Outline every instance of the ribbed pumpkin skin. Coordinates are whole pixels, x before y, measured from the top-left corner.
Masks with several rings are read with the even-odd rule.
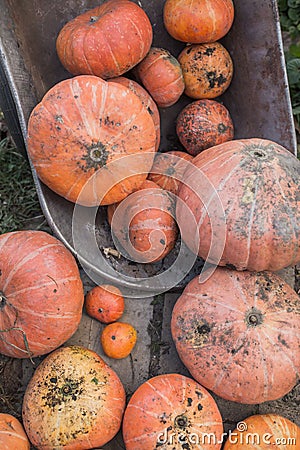
[[[110,80],[109,82],[116,82],[121,84],[127,87],[137,95],[142,102],[144,106],[152,117],[154,123],[156,134],[156,145],[155,149],[158,150],[160,142],[160,114],[156,104],[149,93],[137,82],[133,80],[129,79],[125,77],[118,77]]]
[[[299,193],[300,161],[286,149],[274,142],[256,138],[242,140],[233,140],[208,149],[199,154],[193,161],[194,168],[190,167],[184,175],[186,185],[180,187],[179,196],[183,202],[178,202],[176,215],[184,241],[192,251],[204,258],[208,256],[212,235],[212,227],[217,234],[220,228],[225,227],[226,236],[225,249],[218,255],[213,255],[210,262],[220,265],[232,265],[239,270],[247,269],[257,271],[267,270],[276,271],[300,261],[300,200]],[[192,210],[192,215],[200,226],[198,231],[192,220],[187,224],[187,212],[184,203]],[[217,197],[223,209],[223,213],[214,209]],[[211,218],[209,218],[200,196],[210,212]],[[206,177],[210,181],[212,188],[207,188]],[[200,238],[199,245],[194,242],[198,234]]]
[[[171,332],[180,358],[195,379],[200,383],[224,399],[242,403],[254,404],[277,399],[289,392],[298,381],[300,368],[299,311],[299,298],[295,291],[277,275],[271,272],[240,272],[224,268],[217,268],[210,278],[201,284],[197,276],[189,283],[173,309],[171,324]]]
[[[167,50],[162,48],[152,47],[146,57],[135,67],[134,71],[137,77],[149,92],[158,106],[164,108],[169,107],[176,103],[184,91],[185,86],[181,67],[177,59]]]
[[[83,75],[62,81],[49,90],[42,100],[34,109],[30,117],[28,127],[28,151],[40,179],[51,189],[68,200],[88,206],[113,203],[121,200],[141,185],[150,170],[153,160],[151,153],[155,151],[156,135],[153,120],[136,95],[129,89],[117,83],[109,83],[95,76]],[[121,163],[109,170],[106,165],[128,155],[140,155],[139,158],[131,158],[130,162]],[[114,187],[110,188],[112,180],[119,181]],[[87,181],[97,172],[92,181],[86,186]],[[102,166],[107,168],[101,171]]]
[[[70,450],[92,449],[100,447],[113,438],[120,428],[125,405],[125,392],[122,384],[116,373],[93,351],[79,346],[71,346],[61,348],[47,356],[37,368],[26,389],[23,401],[22,416],[25,429],[33,445],[40,450],[51,450],[55,448]]]
[[[30,443],[27,437],[23,427],[19,420],[10,414],[0,413],[0,446],[1,450],[30,450]]]
[[[153,34],[151,24],[147,15],[136,3],[126,0],[108,0],[101,5],[78,16],[64,26],[57,37],[56,47],[58,56],[63,66],[74,75],[86,74],[95,75],[105,79],[121,75],[133,67],[144,58],[151,46]]]
[[[247,427],[247,430],[243,431],[236,429],[233,432],[232,443],[229,438],[224,445],[224,450],[255,450],[258,448],[261,450],[269,450],[271,446],[277,450],[295,450],[298,446],[300,439],[300,429],[296,424],[281,416],[276,414],[262,414],[260,415],[253,415],[243,420]]]
[[[0,290],[1,294],[0,319],[0,353],[17,358],[26,358],[46,354],[63,344],[76,330],[81,319],[84,296],[82,283],[77,265],[73,256],[59,240],[42,231],[19,231],[0,235]]]
[[[123,434],[126,450],[152,450],[158,448],[180,450],[185,448],[196,449],[216,450],[221,448],[221,437],[223,430],[222,419],[216,403],[208,391],[192,379],[179,374],[165,374],[151,378],[140,386],[133,394],[124,413],[123,428]],[[216,442],[207,442],[203,445],[201,441],[202,433],[215,435]]]
[[[223,94],[229,88],[233,74],[233,62],[229,53],[225,47],[218,42],[208,44],[202,44],[186,46],[178,56],[178,60],[181,66],[185,84],[185,94],[191,98],[200,99],[206,98],[211,99],[215,98]]]
[[[202,99],[188,104],[179,114],[177,118],[176,129],[177,134],[180,141],[185,148],[191,155],[195,156],[204,150],[211,147],[233,139],[234,137],[234,126],[228,109],[222,104],[216,101],[208,99]]]
[[[174,215],[174,201],[167,192],[151,181],[146,180],[137,192],[125,199],[125,208],[123,212],[120,216],[114,216],[117,205],[110,207],[108,213],[108,219],[111,224],[112,230],[121,245],[133,260],[143,263],[150,263],[158,261],[164,258],[174,247],[176,242],[178,231]],[[131,246],[127,245],[130,241]]]
[[[154,182],[158,185],[163,189],[177,195],[180,186],[183,175],[187,167],[188,163],[192,161],[192,156],[187,153],[179,151],[170,151],[163,153],[157,153],[155,156],[154,162],[151,170],[148,176],[149,180]]]
[[[234,17],[234,8],[232,0],[199,0],[191,2],[190,0],[166,0],[164,7],[163,15],[164,25],[171,36],[180,41],[191,43],[200,43],[213,42],[222,38],[228,32],[232,25]]]

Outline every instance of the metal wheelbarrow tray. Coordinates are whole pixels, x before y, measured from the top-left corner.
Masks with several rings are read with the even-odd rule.
[[[260,137],[274,140],[289,149],[292,153],[296,153],[296,140],[287,80],[276,0],[234,0],[235,16],[233,27],[222,42],[231,54],[235,69],[232,85],[220,99],[229,110],[234,121],[236,138]],[[26,150],[27,122],[32,109],[50,87],[71,75],[63,69],[56,55],[55,42],[58,32],[65,23],[80,13],[99,4],[103,0],[68,0],[64,1],[28,0],[0,0],[1,15],[0,20],[0,105],[17,146]],[[132,394],[141,383],[150,377],[161,373],[174,372],[189,375],[179,359],[170,334],[170,321],[172,308],[179,294],[168,293],[153,300],[151,284],[144,283],[142,291],[144,295],[143,301],[136,301],[133,295],[127,297],[126,310],[122,319],[135,325],[139,333],[139,343],[128,358],[121,360],[107,360],[101,348],[99,337],[101,325],[84,314],[79,329],[67,343],[86,346],[98,352],[120,376],[128,395]],[[42,208],[48,222],[54,233],[75,254],[72,237],[72,220],[74,205],[60,197],[39,181],[32,166],[33,175]],[[121,277],[123,273],[138,278],[148,278],[167,269],[176,256],[176,250],[159,265],[132,264],[124,258],[120,260],[112,257],[107,261],[121,273],[118,279],[93,262],[84,261],[90,278],[81,273],[86,292],[92,287],[96,276],[121,285],[125,292],[137,286]],[[241,405],[216,398],[219,407],[222,414],[226,431],[234,428],[235,423],[254,413],[276,412],[294,420],[297,416],[297,395],[295,391],[282,400],[261,405]],[[162,18],[163,0],[135,0],[145,9],[153,25],[154,37],[153,45],[168,48],[175,57],[185,45],[172,39],[163,27]],[[161,151],[181,149],[175,133],[175,120],[179,112],[191,100],[183,95],[178,103],[167,109],[161,109]],[[96,231],[100,249],[112,245],[109,227],[106,220],[106,208],[100,208],[96,224],[87,224]],[[29,360],[23,360],[22,365],[22,385],[17,394],[24,390],[34,370]],[[198,259],[189,274],[175,287],[180,291],[189,279],[194,277],[203,265],[203,261]],[[124,449],[120,432],[115,439],[103,447],[108,450]],[[161,286],[161,292],[166,291],[166,286]]]
[[[235,138],[259,137],[273,140],[288,148],[291,152],[295,152],[296,144],[276,1],[251,1],[235,0],[235,20],[232,28],[222,42],[231,54],[235,69],[232,83],[227,91],[220,99],[230,111],[235,127]],[[82,12],[93,7],[102,2],[98,0],[68,0],[64,2],[57,1],[35,0],[18,2],[14,0],[0,0],[1,10],[1,84],[0,103],[18,147],[26,147],[26,127],[30,113],[48,89],[61,80],[71,76],[62,66],[56,54],[55,43],[58,32],[66,22]],[[160,264],[133,264],[126,259],[110,257],[104,267],[96,261],[82,260],[84,266],[93,278],[99,280],[103,277],[109,281],[119,283],[125,288],[136,289],[137,284],[130,279],[144,277],[144,282],[140,284],[139,289],[150,293],[152,288],[147,279],[168,269],[177,255],[178,248]],[[53,231],[71,251],[75,252],[72,237],[72,218],[74,205],[57,195],[38,180],[34,168],[32,168],[34,178],[41,205],[47,220]],[[162,18],[163,0],[150,0],[137,2],[144,8],[152,23],[154,35],[153,45],[167,48],[174,56],[178,55],[185,44],[175,40],[164,29]],[[161,110],[161,151],[181,149],[175,133],[175,120],[181,109],[191,100],[183,95],[174,106]],[[90,230],[95,231],[100,249],[113,246],[109,227],[106,220],[106,208],[100,208],[97,215],[96,224],[90,224]],[[179,281],[176,287],[180,289],[198,273],[204,262],[199,258],[184,279]],[[160,293],[171,287],[164,286],[162,282],[159,287]],[[111,266],[116,272],[110,271]]]

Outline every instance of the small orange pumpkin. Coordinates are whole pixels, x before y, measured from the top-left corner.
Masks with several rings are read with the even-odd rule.
[[[231,82],[233,74],[233,63],[230,54],[222,44],[218,42],[214,42],[209,44],[190,45],[184,48],[178,57],[182,69],[185,85],[185,94],[192,98],[199,99],[208,98],[212,99],[217,97],[224,93],[228,88]]]
[[[248,417],[241,422],[236,429],[234,429],[224,446],[224,450],[255,450],[259,448],[261,450],[268,450],[271,448],[286,450],[294,450],[299,447],[297,445],[300,441],[300,427],[288,419],[276,414],[259,414]]]
[[[208,99],[201,99],[193,102],[187,105],[179,114],[177,118],[176,129],[177,134],[180,141],[185,148],[191,155],[195,156],[203,150],[233,139],[234,135],[234,126],[228,109],[223,105],[216,101]]]
[[[105,79],[121,75],[129,70],[145,57],[151,46],[153,34],[150,21],[144,10],[135,3],[127,0],[108,0],[101,5],[78,16],[66,24],[59,33],[56,43],[57,54],[63,66],[74,75],[86,74],[95,75]]]
[[[193,157],[187,153],[180,151],[169,151],[164,153],[157,153],[155,156],[154,162],[151,170],[148,176],[149,180],[154,182],[163,189],[177,195],[179,188],[181,184],[180,181],[182,180],[184,172],[188,164],[187,161],[191,161]]]
[[[156,132],[156,150],[158,150],[160,142],[160,114],[156,104],[149,93],[137,82],[133,80],[129,79],[125,77],[118,77],[110,80],[109,82],[116,82],[121,84],[127,87],[135,93],[140,99],[142,103],[145,107],[151,116],[153,120]]]
[[[132,351],[136,343],[137,339],[137,331],[131,324],[122,322],[115,322],[106,326],[103,330],[101,334],[101,344],[104,352],[108,357],[116,359],[122,359],[127,357]]]
[[[4,413],[0,413],[0,446],[1,450],[30,450],[30,443],[23,427],[19,420],[13,416],[9,414]]]
[[[197,449],[216,450],[220,449],[223,429],[222,418],[217,405],[210,393],[193,379],[179,374],[165,374],[151,378],[138,387],[130,399],[125,410],[122,429],[126,450],[176,449]],[[215,437],[210,441],[201,437],[207,435]]]
[[[182,70],[178,61],[167,49],[152,47],[146,57],[135,67],[134,72],[137,77],[149,92],[158,106],[164,108],[169,107],[176,103],[182,94],[185,88]]]
[[[139,98],[128,88],[118,83],[109,83],[96,76],[83,75],[62,81],[51,88],[31,113],[28,126],[28,151],[40,179],[51,189],[68,200],[87,206],[105,205],[120,201],[133,191],[139,188],[145,179],[153,163],[156,141],[156,134],[153,120]],[[125,158],[126,163],[122,157],[131,156],[133,158]]]
[[[234,6],[232,0],[209,0],[209,2],[205,0],[197,0],[196,2],[188,0],[166,0],[164,7],[163,14],[164,25],[171,36],[177,40],[189,43],[204,43],[217,41],[227,34],[232,25],[234,17]]]
[[[114,437],[120,428],[125,405],[125,393],[124,388],[118,376],[104,361],[98,354],[91,350],[78,346],[71,346],[60,348],[47,356],[37,368],[27,386],[23,399],[22,416],[25,429],[31,442],[37,449],[44,450],[61,449],[72,450],[98,448],[104,445]]]
[[[109,323],[113,322],[117,320],[123,315],[124,309],[124,298],[121,292],[117,287],[110,285],[99,285],[101,286],[96,286],[89,291],[86,296],[85,303],[86,310],[89,315],[103,323]]]
[[[158,261],[162,259],[172,250],[175,245],[178,232],[176,222],[174,218],[174,199],[165,191],[153,182],[146,180],[143,184],[141,189],[132,194],[124,201],[112,208],[114,209],[111,225],[113,233],[125,251],[127,257],[142,263],[149,263]]]

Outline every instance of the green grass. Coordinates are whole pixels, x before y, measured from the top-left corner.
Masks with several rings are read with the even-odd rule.
[[[0,143],[0,234],[21,229],[40,229],[46,226],[46,222],[41,211],[30,168],[28,161],[25,156],[16,149],[9,137],[5,137]]]

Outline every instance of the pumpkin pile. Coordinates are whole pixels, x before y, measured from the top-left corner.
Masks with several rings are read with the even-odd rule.
[[[99,339],[107,358],[121,359],[129,356],[137,343],[137,332],[133,325],[122,321],[125,305],[123,294],[116,286],[96,285],[85,297],[76,260],[60,241],[46,233],[38,231],[17,231],[0,236],[0,353],[16,358],[31,358],[46,355],[29,382],[23,399],[22,424],[12,416],[0,414],[0,448],[29,449],[30,442],[38,449],[91,449],[106,445],[122,429],[126,450],[181,449],[219,449],[224,438],[222,419],[217,402],[210,393],[234,402],[256,404],[281,398],[296,385],[300,373],[299,296],[274,272],[300,262],[300,163],[289,151],[273,141],[258,138],[234,139],[234,123],[228,110],[218,98],[230,87],[233,75],[233,63],[229,53],[219,40],[227,34],[234,22],[233,0],[212,1],[166,0],[162,13],[164,25],[171,37],[186,44],[179,55],[172,55],[168,49],[154,46],[152,24],[141,6],[131,0],[107,0],[97,7],[74,18],[61,29],[56,42],[57,56],[72,76],[54,85],[32,111],[28,125],[28,152],[39,177],[49,188],[69,201],[88,207],[107,206],[107,218],[114,238],[122,248],[124,257],[146,264],[159,262],[174,248],[178,235],[194,254],[208,261],[213,267],[209,277],[202,274],[189,282],[174,306],[170,327],[177,352],[192,377],[173,373],[153,377],[139,386],[126,405],[125,390],[118,376],[96,352],[84,347],[66,343],[79,326],[84,305],[87,315],[105,325]],[[281,416],[271,414],[247,417],[244,424],[254,433],[271,433],[274,438],[300,439],[299,427]],[[183,149],[160,149],[160,110],[174,106],[183,95],[190,100],[177,116],[176,133]],[[201,442],[203,436],[214,435],[213,441]],[[212,236],[217,236],[218,246],[211,248]],[[229,439],[223,449],[234,448]]]

